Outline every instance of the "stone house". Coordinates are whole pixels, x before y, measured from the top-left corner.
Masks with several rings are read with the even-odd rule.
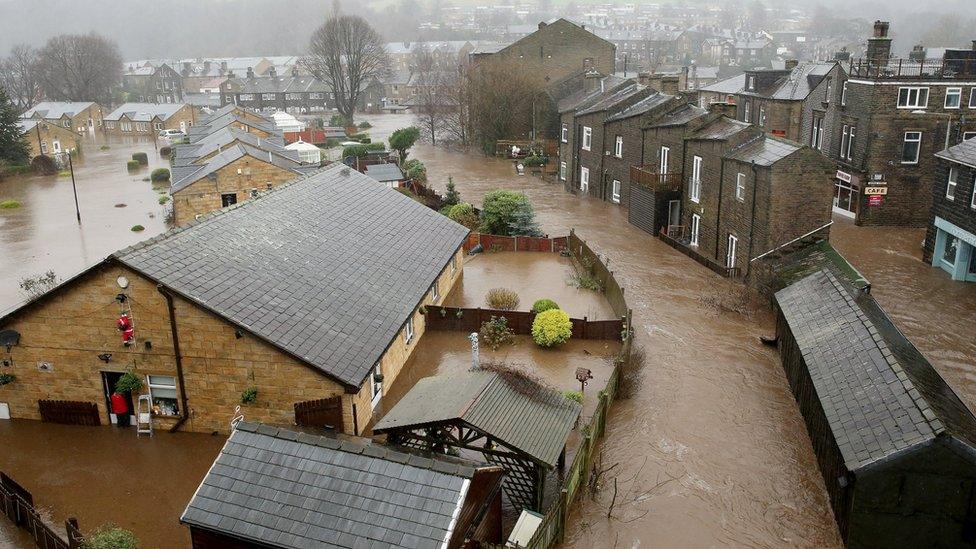
[[[271,67],[268,71],[268,75],[263,77],[256,76],[254,72],[249,70],[244,78],[229,78],[220,84],[221,107],[231,104],[258,111],[274,111],[278,110],[297,113],[322,112],[334,105],[331,88],[324,82],[311,76],[299,74],[297,69],[293,69],[289,76],[278,75],[275,68]]]
[[[858,225],[889,225],[922,226],[929,224],[934,186],[941,186],[942,181],[936,180],[938,164],[935,154],[976,135],[976,53],[976,49],[947,49],[939,59],[916,58],[900,59],[890,58],[891,40],[888,36],[889,23],[878,21],[874,27],[874,35],[868,41],[867,58],[850,60],[846,85],[841,91],[840,106],[841,130],[838,151],[843,150],[836,177],[835,212],[854,218]]]
[[[491,60],[505,60],[515,62],[530,74],[538,75],[544,82],[555,82],[583,68],[592,68],[603,74],[613,74],[615,70],[616,47],[610,42],[594,34],[583,27],[560,17],[550,23],[540,22],[536,31],[496,51],[481,53],[473,52],[471,56],[473,65]]]
[[[122,136],[155,136],[160,131],[166,129],[173,129],[187,133],[196,122],[198,117],[197,111],[192,105],[184,104],[160,103],[124,103],[104,117],[103,130],[107,135]]]
[[[183,75],[168,64],[163,63],[159,65],[148,64],[127,70],[122,76],[123,90],[133,102],[180,104],[184,102]]]
[[[259,114],[235,105],[225,105],[189,129],[187,135],[191,143],[224,128],[233,128],[253,135],[260,138],[280,137],[280,132],[273,121]]]
[[[17,343],[1,349],[0,371],[17,376],[0,394],[14,418],[39,419],[46,400],[72,401],[96,407],[98,423],[109,424],[108,397],[123,372],[131,372],[145,383],[141,392],[149,397],[156,429],[227,433],[238,406],[249,421],[333,429],[359,435],[424,334],[423,304],[439,304],[461,276],[466,228],[340,163],[272,192],[115,253],[47,293],[0,318],[0,330],[16,335]],[[134,332],[125,346],[116,323],[122,313],[131,319]],[[257,389],[257,401],[242,403],[242,391]],[[390,257],[398,258],[395,277],[388,268]]]
[[[93,102],[69,102],[45,101],[35,105],[30,109],[22,113],[21,117],[27,119],[41,119],[53,125],[60,126],[78,133],[91,132],[102,126],[103,111],[101,106]]]
[[[59,125],[52,124],[42,119],[23,119],[18,121],[18,126],[22,133],[22,139],[28,147],[30,160],[40,155],[54,155],[76,149],[79,144],[81,136],[69,129]]]
[[[970,139],[936,154],[937,164],[929,225],[924,245],[923,260],[948,272],[953,280],[976,282],[976,139]]]

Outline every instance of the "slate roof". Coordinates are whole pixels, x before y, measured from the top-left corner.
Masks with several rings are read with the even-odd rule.
[[[343,165],[335,164],[263,195],[113,254],[116,259],[177,293],[276,346],[349,387],[358,388],[466,238],[469,230],[419,203]]]
[[[726,116],[722,116],[714,120],[695,131],[691,138],[695,139],[718,140],[727,139],[732,136],[751,127],[749,123],[735,120]]]
[[[233,124],[244,125],[262,130],[267,133],[272,134],[280,133],[274,123],[266,120],[258,121],[240,116],[234,113],[230,113],[217,117],[213,117],[188,129],[188,134],[192,141],[200,138],[200,136],[210,134],[219,129]]]
[[[182,103],[165,104],[143,103],[124,103],[103,118],[105,121],[119,121],[123,115],[127,115],[130,120],[136,122],[148,122],[157,117],[164,121],[168,119],[186,105]]]
[[[608,117],[607,122],[617,121],[622,120],[643,114],[674,99],[676,97],[651,90],[651,93],[646,97]]]
[[[747,95],[785,100],[804,100],[832,69],[838,63],[834,62],[805,62],[799,64],[793,69],[776,80],[772,85],[758,93],[753,91],[744,91],[744,87],[739,90]],[[745,75],[741,75],[744,83]]]
[[[32,118],[36,116],[41,118],[52,119],[58,119],[65,115],[72,117],[78,113],[94,105],[94,102],[66,102],[46,101],[37,104],[23,113],[21,118]]]
[[[605,94],[599,99],[589,103],[584,107],[578,110],[576,115],[581,116],[605,111],[641,92],[645,87],[633,82],[629,83]]]
[[[285,77],[273,77],[239,78],[235,79],[240,86],[238,93],[302,93],[309,92],[328,93],[332,90],[327,84],[311,76]]]
[[[742,92],[745,87],[745,82],[746,76],[744,73],[715,82],[706,86],[700,87],[701,91],[706,91],[727,94],[734,94]]]
[[[672,127],[686,124],[704,115],[708,114],[708,110],[689,104],[683,106],[676,110],[666,114],[659,119],[656,123],[649,126],[650,128],[663,127]]]
[[[446,421],[459,420],[491,435],[494,439],[512,447],[551,467],[555,466],[567,438],[581,411],[581,406],[552,390],[540,386],[530,380],[492,371],[478,370],[457,374],[428,377],[420,380],[374,427],[374,432],[379,433],[385,430],[407,428]]]
[[[630,84],[632,80],[628,80],[615,75],[611,75],[601,78],[601,84],[592,90],[582,89],[561,99],[557,104],[557,109],[559,113],[575,110],[585,109],[594,103],[617,90],[620,86]]]
[[[259,112],[247,109],[234,104],[228,104],[215,110],[211,113],[198,121],[198,125],[208,125],[215,121],[239,111],[245,111],[249,114],[264,120],[269,124],[273,124],[271,118]]]
[[[387,163],[385,164],[376,164],[366,166],[365,174],[380,182],[400,181],[406,178],[403,173],[397,165],[393,163]]]
[[[171,194],[180,191],[195,182],[239,159],[248,156],[259,162],[269,163],[282,169],[289,170],[298,175],[316,170],[318,166],[303,166],[297,152],[281,149],[263,149],[239,142],[232,145],[221,152],[208,159],[202,164],[174,165],[171,173],[172,179],[170,190]],[[264,181],[257,181],[256,185],[261,185]]]
[[[173,166],[186,166],[197,163],[197,158],[204,156],[223,149],[236,142],[244,143],[258,150],[273,151],[277,154],[290,158],[295,162],[300,162],[299,156],[289,154],[285,148],[281,137],[262,138],[252,133],[244,131],[234,127],[225,127],[193,143],[175,145],[176,157]]]
[[[775,297],[805,362],[816,392],[847,468],[852,471],[879,461],[914,445],[926,443],[945,431],[945,425],[922,395],[873,323],[864,313],[835,275],[823,269],[776,293]]]
[[[761,166],[770,166],[794,153],[802,148],[800,144],[765,134],[758,138],[743,145],[731,151],[725,155],[727,158],[748,163],[754,162]]]
[[[245,422],[238,424],[182,514],[180,522],[275,547],[294,548],[327,547],[439,547],[450,539],[476,469],[471,464],[448,458],[433,458],[399,452],[379,444],[366,445]]]
[[[942,151],[936,153],[935,156],[953,162],[976,168],[976,138],[972,138]]]
[[[35,128],[39,124],[39,120],[35,119],[22,119],[17,121],[17,125],[20,130],[22,134],[27,132]]]

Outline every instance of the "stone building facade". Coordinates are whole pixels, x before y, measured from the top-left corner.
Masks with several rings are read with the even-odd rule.
[[[25,119],[17,122],[22,132],[22,139],[28,147],[29,158],[32,159],[40,155],[54,155],[76,149],[80,142],[81,136],[73,131],[62,126],[52,124],[42,119]]]
[[[128,71],[123,74],[123,90],[131,101],[143,103],[176,104],[184,102],[183,76],[168,64],[164,63],[158,66],[148,64]]]
[[[331,90],[327,84],[309,75],[300,75],[296,69],[289,75],[277,75],[273,66],[266,77],[259,77],[250,71],[242,78],[229,78],[220,85],[220,96],[221,106],[232,105],[259,111],[274,111],[278,110],[297,113],[321,112],[335,105]]]
[[[924,245],[923,259],[934,267],[944,269],[953,280],[976,282],[976,139],[971,139],[936,154],[937,169],[932,190],[932,206],[929,224]]]
[[[103,118],[103,131],[108,135],[124,137],[129,136],[155,136],[160,131],[165,129],[178,130],[186,133],[196,122],[198,118],[198,112],[192,105],[186,104],[124,103]]]
[[[99,104],[92,102],[71,102],[45,101],[35,105],[30,109],[22,113],[21,117],[27,119],[41,119],[53,125],[59,126],[79,133],[86,132],[91,132],[101,127],[103,118],[103,109]]]

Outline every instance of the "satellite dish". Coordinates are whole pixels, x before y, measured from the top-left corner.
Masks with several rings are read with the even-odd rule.
[[[120,288],[125,289],[129,286],[129,282],[127,278],[124,276],[119,276],[117,279],[117,283]]]

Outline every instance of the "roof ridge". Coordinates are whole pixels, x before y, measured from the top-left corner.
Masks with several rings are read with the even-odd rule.
[[[869,319],[848,290],[838,278],[828,269],[821,269],[828,280],[857,315],[858,319],[868,331],[889,367],[895,374],[907,394],[924,420],[937,436],[946,431],[944,423],[931,411],[931,406],[914,384],[891,350],[873,322]]]

